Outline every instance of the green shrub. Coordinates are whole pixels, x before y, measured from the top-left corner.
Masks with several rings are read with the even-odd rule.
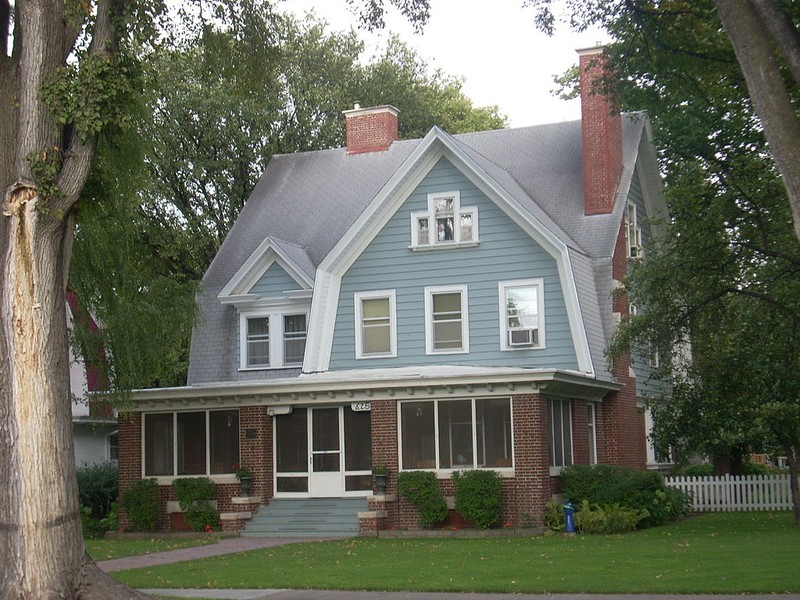
[[[610,507],[616,505],[640,511],[646,511],[646,516],[639,521],[639,527],[645,527],[659,525],[683,515],[691,509],[691,499],[687,494],[666,486],[661,475],[653,471],[642,471],[626,467],[607,465],[574,465],[563,469],[561,473],[562,492],[576,505],[582,505],[585,500],[592,506]]]
[[[439,490],[436,474],[426,471],[406,471],[398,474],[398,492],[405,497],[409,503],[416,507],[419,513],[420,523],[423,528],[428,528],[444,520],[447,515],[447,506],[443,496]]]
[[[714,475],[714,470],[713,465],[706,463],[697,463],[699,464],[684,465],[673,469],[671,474],[675,476],[696,477],[705,477]]]
[[[172,484],[185,519],[188,525],[195,531],[201,531],[219,528],[219,513],[212,502],[215,491],[215,484],[207,476],[197,478],[185,478],[175,479]]]
[[[122,496],[122,504],[135,530],[142,531],[155,531],[159,517],[158,496],[158,485],[156,479],[144,479],[133,482]]]
[[[90,511],[90,517],[96,520],[102,519],[108,512],[112,504],[117,500],[118,492],[118,467],[109,461],[95,464],[78,467],[76,471],[80,503],[82,507],[88,507]]]
[[[545,505],[543,515],[543,520],[546,527],[553,531],[560,532],[565,530],[565,516],[563,506],[558,504],[550,499]]]
[[[576,529],[582,533],[589,534],[617,534],[629,532],[636,530],[639,523],[648,517],[648,511],[635,509],[614,504],[603,506],[596,504],[592,505],[585,499],[574,515]]]
[[[480,470],[458,471],[453,473],[455,504],[456,510],[467,520],[471,522],[479,529],[487,529],[500,523],[502,516],[502,480],[497,471],[482,469]]]

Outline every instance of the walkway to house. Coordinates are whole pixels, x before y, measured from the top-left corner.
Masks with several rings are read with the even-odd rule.
[[[508,594],[396,592],[370,592],[315,590],[249,589],[143,589],[144,593],[180,598],[195,598],[229,600],[508,600]],[[173,563],[294,543],[327,540],[332,538],[311,539],[307,538],[224,538],[219,543],[97,562],[98,566],[106,572]],[[514,600],[688,600],[742,600],[740,595],[659,595],[513,594]],[[800,600],[800,594],[780,595],[748,595],[746,600]]]

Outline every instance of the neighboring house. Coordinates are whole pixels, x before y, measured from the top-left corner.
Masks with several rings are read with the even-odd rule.
[[[106,389],[103,375],[98,368],[86,364],[84,357],[86,349],[77,355],[71,342],[69,351],[70,355],[70,374],[73,434],[76,464],[80,466],[91,465],[107,461],[117,461],[117,419],[109,405],[92,397],[88,393]],[[92,317],[83,311],[74,292],[67,290],[67,323],[71,333],[74,327],[74,322],[85,322],[91,331],[97,331],[97,326]]]
[[[583,115],[582,121],[457,135],[434,128],[422,139],[398,141],[398,112],[391,106],[346,111],[347,148],[274,156],[204,278],[200,304],[201,318],[193,334],[188,387],[135,391],[130,416],[120,422],[121,489],[140,478],[157,477],[163,503],[175,499],[169,485],[176,476],[210,476],[215,482],[225,528],[238,529],[253,510],[275,498],[369,497],[370,510],[360,513],[362,531],[417,525],[415,510],[395,495],[397,471],[421,469],[435,471],[445,495],[452,495],[452,471],[473,468],[497,470],[504,482],[503,520],[513,524],[540,523],[543,506],[559,488],[559,471],[565,465],[596,462],[647,467],[646,425],[640,399],[647,393],[648,360],[623,356],[610,365],[604,353],[617,323],[630,311],[625,296],[612,294],[652,234],[649,217],[666,215],[656,156],[644,114],[614,115],[606,98],[590,90],[603,65],[598,48],[581,52]],[[392,472],[386,496],[373,496],[371,467],[385,464]],[[254,473],[253,496],[241,496],[233,471],[236,464],[246,464]]]

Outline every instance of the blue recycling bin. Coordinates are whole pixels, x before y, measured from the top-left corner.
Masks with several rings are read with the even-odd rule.
[[[563,507],[565,518],[565,533],[575,533],[574,512],[574,506],[568,501]]]

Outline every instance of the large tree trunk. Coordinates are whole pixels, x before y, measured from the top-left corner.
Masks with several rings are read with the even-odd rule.
[[[785,84],[776,57],[776,45],[791,53],[797,48],[790,44],[777,44],[770,37],[768,24],[763,21],[753,0],[713,0],[723,26],[732,43],[738,61],[745,77],[750,98],[763,126],[765,135],[778,169],[782,177],[792,211],[796,236],[800,239],[800,122]],[[797,62],[797,57],[790,56],[786,58],[790,64]]]
[[[4,600],[38,600],[84,598],[139,598],[145,596],[124,588],[102,573],[84,553],[73,450],[65,294],[76,202],[90,170],[93,143],[79,137],[75,130],[56,123],[40,97],[41,88],[62,68],[79,31],[72,18],[64,18],[64,0],[19,0],[15,1],[13,52],[8,52],[6,35],[11,21],[9,1],[0,0],[0,169],[0,368],[0,597]],[[121,13],[121,0],[98,0],[89,54],[107,59],[114,50],[114,12]],[[48,196],[44,198],[31,166],[31,158],[44,156],[48,156]]]

